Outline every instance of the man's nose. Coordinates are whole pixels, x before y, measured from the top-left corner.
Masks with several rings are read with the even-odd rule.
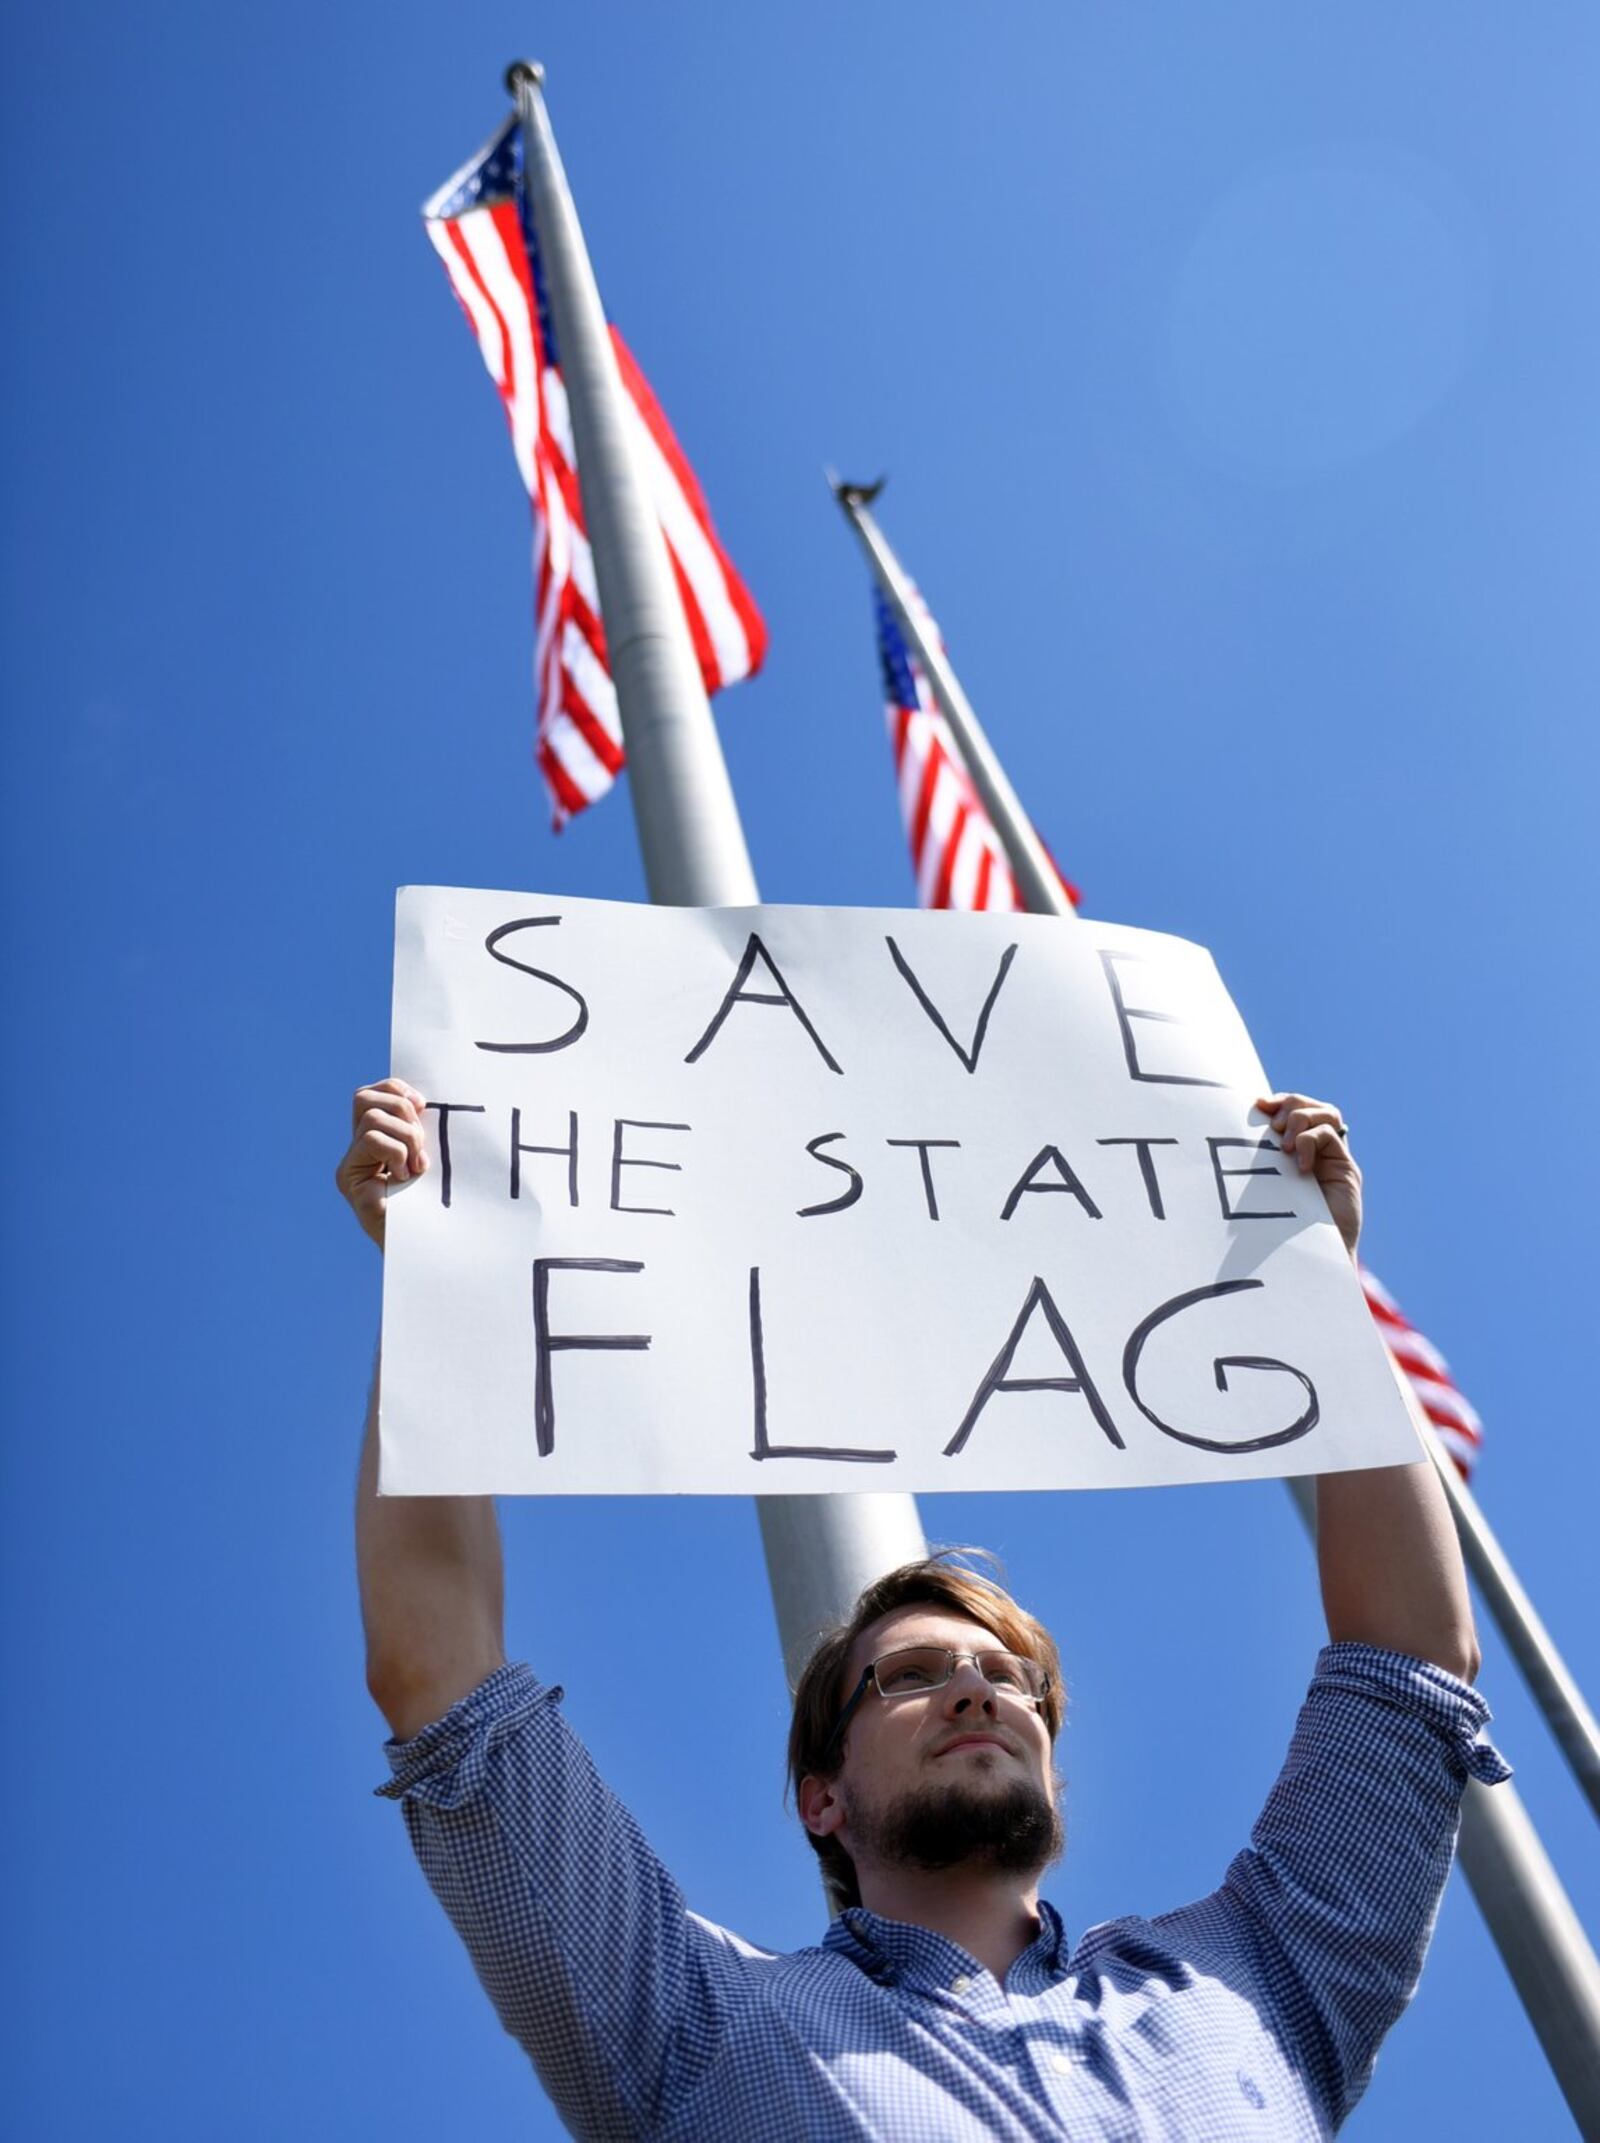
[[[993,1717],[997,1712],[995,1689],[972,1659],[958,1660],[946,1689],[946,1711],[949,1716],[961,1716],[967,1709],[976,1707]]]

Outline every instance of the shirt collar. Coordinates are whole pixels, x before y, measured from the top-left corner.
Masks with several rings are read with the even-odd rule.
[[[947,1988],[955,1978],[985,1969],[960,1945],[926,1928],[881,1917],[858,1905],[845,1910],[829,1927],[822,1942],[825,1948],[846,1957],[870,1977],[884,1984],[901,1983],[928,1988]],[[1064,1923],[1049,1901],[1039,1901],[1039,1934],[1014,1962],[1006,1977],[1013,1991],[1025,1992],[1048,1983],[1068,1969],[1068,1945]]]

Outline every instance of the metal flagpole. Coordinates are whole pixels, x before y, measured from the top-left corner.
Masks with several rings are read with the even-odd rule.
[[[577,473],[620,715],[641,854],[652,901],[671,905],[748,905],[760,899],[725,764],[658,521],[636,454],[633,412],[622,384],[594,275],[547,114],[539,65],[521,60],[507,70],[506,86],[517,102],[522,127],[525,184],[540,246],[576,453]],[[884,1572],[927,1551],[912,1496],[880,1491],[847,1496],[796,1495],[755,1499],[787,1673],[794,1680],[820,1631],[848,1615],[859,1592]]]
[[[1490,1788],[1469,1779],[1462,1810],[1461,1865],[1521,2000],[1583,2134],[1600,2136],[1600,1964],[1519,1799],[1506,1782]],[[917,603],[911,583],[874,521],[869,504],[879,488],[846,484],[830,474],[830,487],[858,536],[913,653],[929,678],[951,732],[1008,857],[1019,891],[1028,910],[1073,918],[1072,905]],[[1596,1746],[1594,1719],[1460,1479],[1431,1432],[1424,1440],[1445,1481],[1464,1555],[1570,1762],[1591,1795]],[[1292,1479],[1286,1483],[1314,1535],[1316,1498],[1310,1480]]]
[[[1600,2139],[1600,1965],[1523,1804],[1508,1783],[1489,1788],[1471,1780],[1462,1805],[1459,1856],[1473,1893],[1581,2135]]]

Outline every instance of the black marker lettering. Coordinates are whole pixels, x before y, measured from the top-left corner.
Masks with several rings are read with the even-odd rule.
[[[1102,1214],[1056,1145],[1047,1145],[1039,1151],[1007,1197],[1000,1218],[1006,1222],[1012,1217],[1022,1195],[1030,1193],[1068,1192],[1077,1197],[1088,1217],[1099,1220]],[[1059,1180],[1040,1182],[1032,1180],[1048,1162],[1058,1171]]]
[[[820,1135],[806,1143],[806,1152],[826,1166],[846,1174],[850,1179],[850,1186],[832,1200],[797,1210],[797,1217],[815,1217],[848,1209],[860,1199],[863,1189],[863,1177],[854,1166],[842,1158],[823,1153],[820,1148],[846,1136],[843,1131]]]
[[[581,1349],[600,1351],[646,1351],[651,1345],[651,1335],[599,1335],[551,1334],[549,1323],[549,1277],[554,1270],[624,1273],[639,1273],[645,1269],[641,1261],[571,1258],[536,1258],[532,1265],[533,1314],[535,1335],[535,1407],[536,1445],[539,1456],[549,1456],[553,1450],[555,1423],[550,1358],[555,1352]]]
[[[865,1463],[892,1462],[898,1454],[893,1450],[834,1447],[774,1446],[768,1441],[768,1406],[760,1268],[752,1266],[749,1279],[749,1330],[752,1377],[755,1445],[749,1456],[756,1460],[793,1458]]]
[[[566,1145],[543,1145],[523,1142],[520,1137],[522,1111],[514,1106],[511,1113],[511,1139],[509,1193],[512,1200],[520,1198],[521,1178],[521,1156],[525,1153],[535,1154],[564,1155],[568,1161],[568,1190],[570,1207],[577,1208],[579,1204],[578,1177],[578,1117],[576,1111],[569,1111],[569,1139]]]
[[[1207,1138],[1222,1217],[1227,1221],[1246,1219],[1278,1219],[1298,1217],[1292,1209],[1251,1212],[1232,1208],[1226,1186],[1228,1179],[1261,1176],[1281,1177],[1282,1171],[1275,1165],[1225,1169],[1220,1160],[1221,1149],[1241,1148],[1258,1153],[1277,1150],[1273,1138],[1268,1134],[1257,1138]]]
[[[886,942],[895,965],[930,1019],[963,1064],[969,1074],[975,1073],[992,1011],[1018,948],[1015,943],[1008,945],[1002,954],[994,977],[979,1013],[969,1050],[961,1045],[902,954],[893,936],[886,936]]]
[[[1264,1283],[1257,1278],[1213,1283],[1181,1295],[1164,1304],[1144,1319],[1131,1336],[1124,1351],[1123,1376],[1127,1391],[1140,1412],[1164,1434],[1188,1446],[1220,1453],[1249,1453],[1273,1448],[1308,1434],[1320,1418],[1320,1402],[1313,1382],[1302,1370],[1274,1358],[1254,1356],[1215,1357],[1213,1365],[1217,1390],[1227,1393],[1229,1369],[1279,1372],[1296,1378],[1307,1398],[1305,1409],[1287,1428],[1236,1444],[1182,1431],[1158,1416],[1141,1398],[1137,1386],[1138,1362],[1148,1340],[1161,1324],[1200,1302],[1262,1287]]]
[[[841,1067],[827,1049],[798,1000],[794,996],[758,935],[751,933],[733,981],[706,1030],[685,1058],[686,1063],[695,1063],[714,1039],[735,1003],[741,1002],[774,1006],[788,1006],[831,1071],[841,1073]],[[752,991],[745,988],[758,956],[777,986],[776,993]]]
[[[996,1393],[1054,1390],[1083,1395],[1097,1424],[1115,1448],[1124,1450],[1125,1444],[1099,1394],[1068,1326],[1061,1316],[1042,1278],[1035,1277],[1019,1314],[1002,1349],[981,1382],[956,1433],[944,1450],[945,1457],[959,1454],[989,1401]],[[1041,1308],[1054,1341],[1073,1372],[1070,1377],[1012,1379],[1007,1374],[1036,1307]]]
[[[888,1146],[896,1148],[914,1148],[918,1151],[925,1198],[929,1218],[937,1222],[940,1217],[928,1153],[930,1148],[958,1148],[962,1142],[952,1139],[890,1139],[884,1141]]]
[[[1129,1079],[1142,1082],[1211,1087],[1220,1087],[1224,1082],[1191,1075],[1148,1071],[1140,1065],[1133,1026],[1134,1021],[1180,1026],[1186,1024],[1177,1014],[1142,1006],[1130,1006],[1126,1003],[1116,969],[1118,960],[1142,963],[1143,955],[1117,952],[1101,948],[1099,957],[1109,986],[1121,1033]]]
[[[1097,1139],[1096,1144],[1110,1147],[1128,1145],[1136,1147],[1140,1170],[1152,1216],[1159,1221],[1166,1218],[1156,1171],[1149,1152],[1156,1145],[1175,1145],[1179,1143],[1175,1137],[1116,1137]]]
[[[485,940],[485,948],[495,960],[535,979],[548,983],[573,1000],[578,1009],[572,1024],[560,1035],[546,1041],[511,1043],[479,1041],[475,1045],[486,1052],[515,1054],[541,1054],[560,1050],[577,1041],[588,1025],[589,1013],[585,999],[574,987],[554,975],[531,966],[498,949],[502,940],[512,933],[530,928],[559,925],[561,918],[558,914],[514,920],[491,931]]]
[[[653,1214],[672,1217],[675,1209],[625,1206],[620,1201],[621,1173],[624,1167],[651,1168],[672,1172],[681,1172],[681,1163],[645,1157],[628,1157],[623,1154],[624,1133],[627,1128],[654,1129],[688,1132],[692,1128],[688,1124],[659,1122],[648,1120],[615,1119],[612,1153],[610,1207],[612,1211],[636,1214]]]
[[[484,1113],[484,1105],[430,1103],[425,1103],[425,1111],[434,1110],[439,1119],[440,1183],[442,1207],[450,1208],[452,1193],[452,1164],[448,1124],[452,1113]]]

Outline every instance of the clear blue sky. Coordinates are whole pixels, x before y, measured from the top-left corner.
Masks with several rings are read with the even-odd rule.
[[[642,891],[625,793],[555,841],[530,761],[528,520],[499,411],[415,209],[499,119],[504,61],[536,53],[606,294],[686,443],[773,631],[769,671],[719,708],[763,893],[780,900],[897,905],[912,897],[877,696],[864,573],[819,472],[893,473],[881,517],[932,601],[972,697],[1091,914],[1187,933],[1213,947],[1274,1075],[1341,1100],[1369,1175],[1371,1260],[1452,1360],[1489,1426],[1481,1498],[1591,1693],[1600,1687],[1595,1601],[1593,927],[1600,314],[1593,271],[1600,27],[1585,5],[1178,9],[642,6],[218,6],[32,8],[7,31],[2,664],[9,722],[4,986],[11,1013],[0,1635],[8,1696],[5,2130],[21,2139],[550,2134],[555,2126],[409,1861],[362,1682],[347,1511],[380,1274],[330,1186],[352,1085],[386,1067],[391,898],[400,881],[636,896]],[[1074,1929],[1211,1888],[1267,1789],[1320,1637],[1310,1561],[1281,1489],[930,1500],[930,1533],[993,1544],[1068,1654],[1070,1850],[1053,1890]],[[778,1788],[785,1706],[752,1513],[743,1503],[607,1501],[510,1509],[512,1647],[569,1687],[569,1709],[700,1909],[773,1946],[815,1935],[820,1893]],[[1453,1884],[1420,1998],[1391,2041],[1353,2135],[1563,2134],[1566,2117],[1463,1884]],[[1523,1792],[1591,1928],[1600,1922],[1596,1831],[1492,1635],[1483,1676]]]

